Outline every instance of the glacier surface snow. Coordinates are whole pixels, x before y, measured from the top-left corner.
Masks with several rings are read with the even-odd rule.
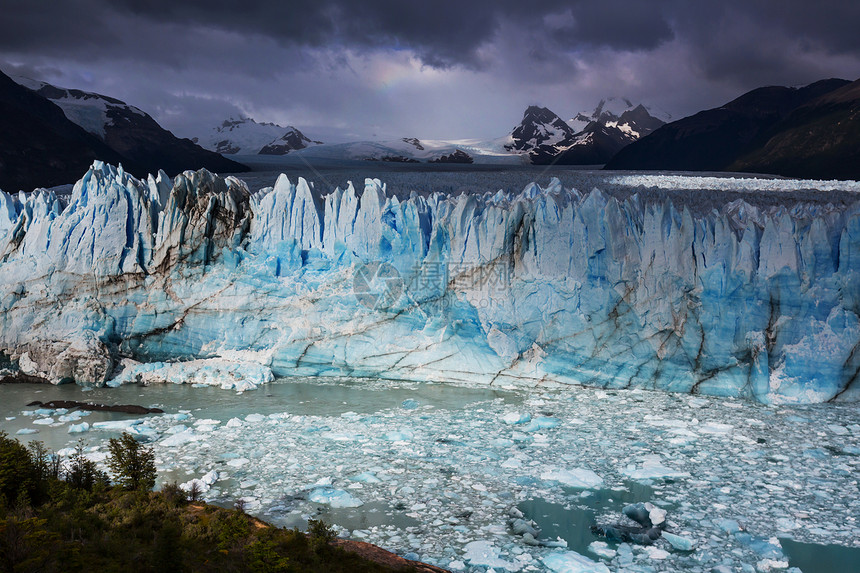
[[[97,161],[66,198],[47,190],[0,197],[0,347],[26,376],[91,385],[129,381],[190,381],[245,390],[279,375],[356,376],[501,385],[578,384],[612,388],[633,387],[750,398],[764,402],[812,402],[860,396],[860,185],[851,183],[666,176],[608,175],[588,181],[590,188],[566,189],[555,178],[545,189],[533,183],[521,191],[452,196],[437,193],[395,198],[378,179],[322,195],[301,177],[295,184],[282,175],[273,187],[251,194],[243,181],[202,171],[182,173],[172,181],[163,173],[141,180]]]

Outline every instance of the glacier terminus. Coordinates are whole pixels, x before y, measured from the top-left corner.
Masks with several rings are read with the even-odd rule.
[[[628,387],[746,398],[765,403],[804,403],[858,399],[860,392],[860,191],[858,183],[583,172],[576,186],[528,184],[523,190],[454,195],[436,192],[390,193],[378,178],[322,193],[304,179],[279,178],[274,186],[252,193],[241,179],[188,171],[172,180],[163,173],[140,180],[111,165],[95,162],[68,196],[44,189],[28,194],[0,194],[0,350],[6,357],[5,374],[94,387],[129,382],[198,382],[242,390],[284,376],[344,376],[416,381],[448,381],[499,387],[573,384],[615,389]]]

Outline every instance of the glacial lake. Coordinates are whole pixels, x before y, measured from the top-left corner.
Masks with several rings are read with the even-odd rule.
[[[61,452],[82,438],[92,459],[103,462],[107,439],[128,429],[154,448],[162,482],[205,478],[205,500],[230,507],[239,499],[248,512],[281,526],[302,527],[310,517],[336,524],[342,534],[457,571],[545,571],[548,558],[573,550],[612,571],[739,571],[790,566],[805,572],[860,570],[860,414],[856,405],[767,406],[738,400],[641,391],[611,391],[574,387],[524,390],[371,380],[298,378],[278,381],[241,394],[217,388],[175,385],[129,386],[84,391],[78,386],[0,385],[0,430],[25,441],[36,439]],[[693,551],[680,551],[661,538],[654,546],[609,543],[602,552],[589,526],[622,523],[621,506],[634,501],[650,502],[666,511],[667,530],[694,543]],[[85,415],[26,406],[33,401],[68,400],[161,407],[166,413],[143,416],[97,412]],[[518,510],[540,528],[538,541],[567,547],[529,546],[510,526]],[[577,475],[601,480],[587,488],[571,486]]]

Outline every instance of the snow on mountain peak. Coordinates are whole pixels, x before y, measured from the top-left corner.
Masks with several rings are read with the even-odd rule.
[[[648,134],[662,125],[663,121],[652,116],[644,106],[635,104],[627,98],[613,98],[602,99],[592,113],[582,112],[566,122],[547,108],[536,106],[527,107],[521,122],[511,133],[511,142],[504,146],[508,151],[527,155],[532,164],[556,164],[599,165],[605,163],[623,147]]]
[[[281,126],[275,123],[259,122],[249,117],[241,116],[237,118],[230,117],[201,137],[193,140],[205,148],[224,154],[252,154],[281,155],[322,142],[312,140],[304,135],[301,131],[292,126]]]
[[[591,117],[597,120],[603,119],[607,115],[610,120],[620,117],[624,112],[634,108],[634,104],[626,97],[611,97],[600,100]]]
[[[545,145],[551,146],[559,144],[572,138],[576,132],[556,114],[547,108],[536,106],[529,106],[526,110],[520,124],[514,128],[511,133],[512,141],[508,149],[512,151],[527,151],[533,148]]]
[[[144,117],[148,115],[138,108],[112,97],[80,90],[63,88],[41,81],[21,76],[12,78],[19,84],[50,100],[60,107],[68,119],[104,141],[106,134],[106,127],[113,125],[115,116],[124,112]]]
[[[609,122],[618,122],[625,113],[634,112],[640,108],[652,118],[657,119],[661,123],[666,123],[672,120],[671,114],[649,105],[637,104],[625,97],[608,97],[601,100],[592,112],[584,111],[578,113],[567,122],[576,132],[582,131],[590,122],[597,121],[605,125]]]

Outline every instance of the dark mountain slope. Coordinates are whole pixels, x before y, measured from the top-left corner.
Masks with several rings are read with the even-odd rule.
[[[153,118],[143,111],[117,99],[105,95],[58,87],[42,82],[21,78],[21,83],[59,106],[69,119],[99,138],[111,148],[140,166],[138,176],[162,169],[172,176],[184,170],[204,168],[214,172],[241,172],[249,170],[246,166],[223,157],[217,153],[204,149],[188,139],[180,139],[159,125]]]
[[[145,171],[154,173],[160,168],[172,176],[183,171],[205,168],[213,172],[245,172],[249,170],[246,166],[198,146],[189,139],[180,139],[160,126],[153,118],[146,114],[142,115],[134,114],[120,108],[107,111],[107,115],[113,121],[105,127],[105,141],[109,146],[143,166]]]
[[[66,118],[62,110],[51,102],[15,82],[0,71],[0,189],[9,192],[13,192],[73,182],[83,174],[95,158],[114,163],[122,163],[128,170],[139,169],[137,165],[109,147],[103,142]]]
[[[719,171],[727,169],[737,160],[753,152],[767,142],[774,127],[798,107],[848,84],[847,80],[831,79],[817,82],[801,88],[773,87],[760,88],[747,93],[721,107],[701,112],[689,117],[664,125],[649,135],[625,147],[606,164],[605,169]]]
[[[738,159],[729,166],[729,170],[771,173],[795,177],[821,179],[860,179],[860,80],[852,83],[817,98],[795,109],[768,133],[769,138],[763,146]]]

